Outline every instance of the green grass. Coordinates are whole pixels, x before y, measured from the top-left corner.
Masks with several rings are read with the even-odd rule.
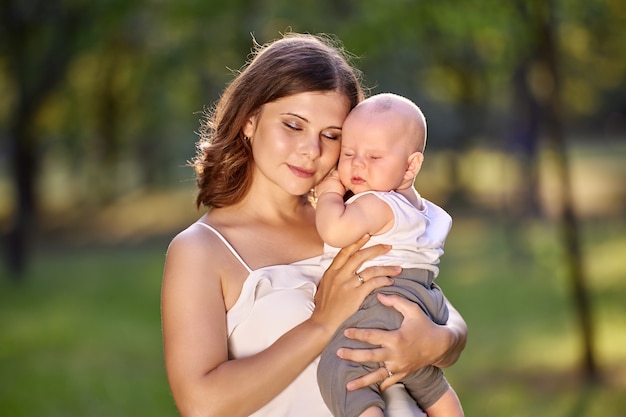
[[[165,379],[162,356],[159,308],[160,279],[165,247],[154,249],[54,249],[38,255],[25,281],[19,286],[11,285],[3,278],[0,289],[0,375],[0,414],[7,416],[175,416],[176,412]]]
[[[593,306],[597,357],[603,378],[598,384],[585,384],[580,377],[579,366],[581,354],[579,335],[557,233],[550,222],[509,223],[495,219],[456,219],[446,247],[439,283],[468,322],[471,337],[460,361],[446,372],[464,404],[467,416],[498,416],[587,417],[624,415],[626,408],[626,289],[626,224],[621,220],[587,222],[584,229],[585,268]],[[160,281],[166,242],[128,246],[71,247],[60,244],[39,246],[23,284],[13,285],[5,274],[0,276],[0,414],[7,417],[38,416],[177,416],[163,371],[159,310]]]
[[[548,222],[529,222],[525,224],[494,223],[489,228],[484,221],[457,221],[447,244],[439,280],[449,298],[462,313],[470,329],[469,342],[459,363],[447,371],[448,378],[456,388],[468,415],[521,417],[536,415],[544,417],[558,416],[585,417],[624,415],[626,408],[626,326],[626,262],[626,227],[622,220],[609,222],[591,221],[583,229],[585,275],[593,310],[595,338],[594,346],[601,373],[601,380],[594,384],[586,384],[580,371],[582,348],[580,332],[571,294],[571,288],[556,227]]]

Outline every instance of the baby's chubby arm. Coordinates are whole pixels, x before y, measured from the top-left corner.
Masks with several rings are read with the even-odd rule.
[[[341,198],[347,191],[345,187],[341,182],[339,178],[338,170],[333,170],[316,186],[315,191],[318,198],[323,194],[328,193],[339,194]]]
[[[336,247],[343,247],[348,245],[365,234],[375,235],[381,233],[393,220],[393,213],[387,204],[374,195],[366,195],[347,205],[342,201],[346,190],[340,181],[338,174],[334,171],[316,187],[316,191],[318,198],[316,212],[316,224],[319,234],[326,243]]]

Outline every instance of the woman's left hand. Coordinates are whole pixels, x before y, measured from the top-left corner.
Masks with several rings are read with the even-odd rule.
[[[458,354],[463,347],[465,342],[466,333],[458,334],[458,330],[447,325],[438,325],[430,320],[418,305],[396,295],[377,294],[380,302],[397,310],[405,317],[399,329],[390,331],[374,329],[359,329],[353,328],[345,330],[345,335],[349,338],[359,340],[380,347],[369,349],[339,349],[338,354],[342,359],[350,360],[356,362],[384,362],[384,366],[348,383],[347,388],[351,391],[376,383],[381,383],[380,388],[384,390],[402,379],[409,374],[425,366],[440,363],[445,356],[458,349],[455,345],[462,341]],[[466,332],[463,321],[461,328]]]

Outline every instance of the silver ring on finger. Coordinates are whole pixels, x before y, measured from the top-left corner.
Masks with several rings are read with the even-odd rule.
[[[385,370],[386,370],[388,374],[388,378],[392,377],[395,374],[385,365],[383,366]]]
[[[357,278],[360,284],[363,284],[364,283],[364,279],[359,273],[355,272],[355,273],[357,276]]]

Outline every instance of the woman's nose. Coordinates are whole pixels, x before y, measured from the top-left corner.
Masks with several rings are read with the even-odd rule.
[[[310,135],[312,136],[304,138],[299,145],[299,153],[308,157],[311,159],[316,159],[320,154],[320,139],[316,136]]]

